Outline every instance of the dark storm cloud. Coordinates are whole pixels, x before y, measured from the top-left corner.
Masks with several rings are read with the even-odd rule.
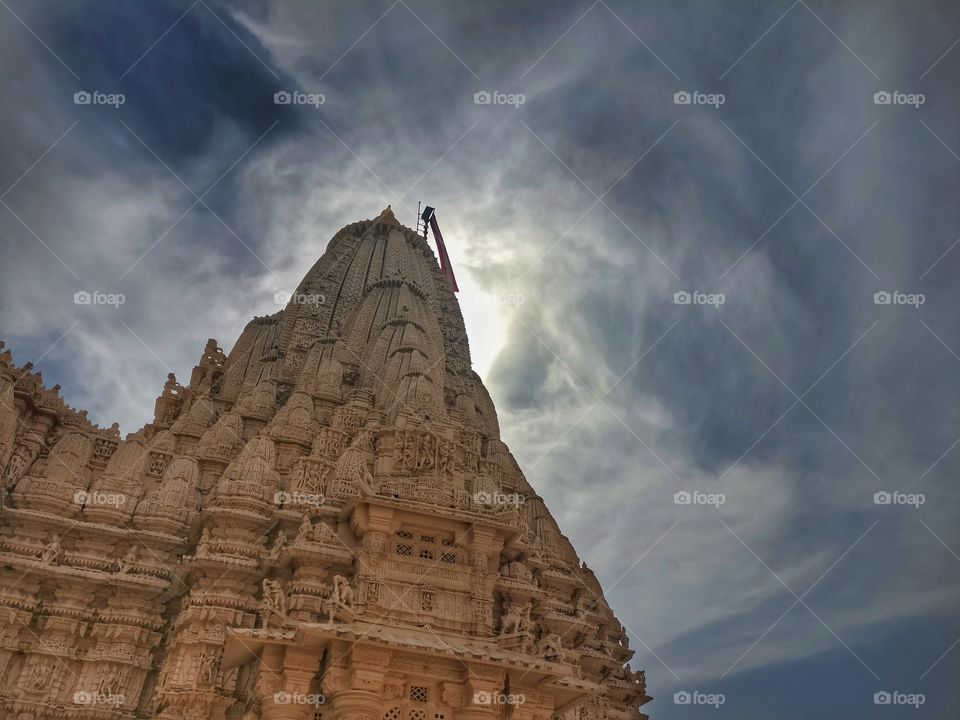
[[[145,422],[168,369],[184,378],[211,334],[228,347],[251,315],[274,312],[273,293],[292,289],[338,228],[391,204],[408,225],[421,198],[438,207],[459,277],[475,357],[500,349],[486,376],[507,442],[568,535],[603,582],[658,699],[646,709],[657,718],[693,717],[694,710],[670,702],[678,687],[726,693],[718,718],[867,717],[880,688],[927,693],[923,717],[949,717],[959,709],[949,684],[960,655],[945,652],[960,633],[955,611],[960,574],[956,515],[960,422],[960,329],[957,322],[960,219],[960,129],[957,125],[960,46],[953,50],[960,10],[944,2],[911,7],[881,3],[451,3],[399,3],[9,4],[70,70],[7,12],[0,27],[6,112],[0,119],[0,192],[19,178],[76,120],[78,124],[3,198],[0,322],[19,362],[39,357],[46,376],[103,425],[119,418],[127,431]],[[123,291],[129,300],[118,309],[76,308],[69,298],[81,288]],[[128,96],[119,110],[74,106],[73,91],[92,87]],[[717,510],[673,504],[677,490],[723,492],[727,501]],[[273,105],[273,92],[297,89],[326,96],[319,108]],[[922,508],[873,505],[875,491],[925,492]],[[921,108],[873,104],[880,89],[926,94]],[[472,103],[481,90],[525,94],[520,108]],[[873,304],[878,290],[924,294],[921,307]],[[718,107],[673,104],[678,90],[724,94]],[[721,307],[674,304],[680,291],[724,294]],[[515,302],[477,305],[480,291]]]

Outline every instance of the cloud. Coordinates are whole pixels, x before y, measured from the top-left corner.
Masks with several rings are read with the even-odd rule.
[[[960,251],[948,252],[960,226],[960,209],[942,200],[958,190],[955,76],[960,50],[917,79],[952,42],[957,10],[941,3],[922,13],[797,5],[761,39],[783,10],[599,3],[572,29],[582,11],[554,5],[432,8],[413,3],[372,7],[249,3],[193,9],[121,82],[117,78],[183,11],[168,4],[144,11],[17,10],[80,76],[80,82],[14,22],[0,25],[0,52],[13,111],[0,118],[2,187],[15,182],[76,119],[78,123],[4,199],[30,229],[0,206],[0,327],[20,362],[42,356],[45,376],[100,423],[132,430],[147,420],[168,368],[185,378],[211,335],[228,348],[250,316],[274,312],[273,292],[293,289],[338,228],[392,204],[402,222],[413,225],[417,199],[437,206],[458,275],[472,345],[500,415],[504,438],[582,556],[601,578],[655,690],[687,682],[750,683],[765,672],[787,678],[801,663],[850,661],[836,681],[854,684],[873,678],[852,654],[887,672],[889,657],[902,657],[917,678],[945,647],[916,655],[900,630],[909,623],[917,636],[960,634],[949,613],[957,598],[957,522],[957,288],[950,282]],[[100,84],[129,94],[123,109],[79,108],[70,101],[74,90]],[[81,286],[127,293],[121,309],[77,308],[69,298]],[[920,110],[873,105],[880,86],[928,94]],[[321,107],[275,107],[272,94],[281,89],[325,93]],[[922,508],[874,506],[876,490],[926,493]],[[720,108],[674,105],[673,92],[698,89],[727,96]],[[874,291],[924,292],[921,309],[874,305]],[[675,506],[677,490],[725,494],[721,508]],[[474,105],[479,89],[526,94],[521,107]],[[673,304],[677,291],[724,294],[721,307]],[[816,582],[806,601],[827,627],[798,605],[764,638],[764,631]],[[759,700],[737,707],[738,717],[769,717]],[[481,303],[482,295],[523,297],[523,302]]]

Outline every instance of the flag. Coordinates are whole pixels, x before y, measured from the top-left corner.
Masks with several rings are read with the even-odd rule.
[[[454,292],[459,292],[459,290],[448,254],[434,212],[431,215],[429,221],[437,246],[441,271],[450,284]]]

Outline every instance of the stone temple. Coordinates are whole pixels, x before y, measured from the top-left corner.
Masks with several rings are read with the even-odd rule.
[[[16,367],[8,350],[0,356],[0,461],[3,489],[0,517],[0,719],[25,720],[134,718],[268,720],[640,720],[646,693],[644,673],[630,670],[627,634],[605,600],[596,577],[579,558],[499,437],[496,409],[471,363],[461,311],[426,239],[399,224],[390,209],[339,230],[282,311],[250,321],[228,356],[210,339],[186,387],[169,375],[150,423],[121,441],[117,426],[102,430],[65,402],[29,364]]]

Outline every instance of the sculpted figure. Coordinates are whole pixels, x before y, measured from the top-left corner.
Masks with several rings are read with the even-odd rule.
[[[61,558],[62,552],[59,535],[56,535],[44,549],[41,554],[41,561],[47,564],[57,564]]]
[[[331,598],[336,605],[343,608],[348,609],[352,608],[353,600],[353,591],[345,577],[336,574],[333,579],[333,591]]]
[[[131,546],[123,557],[117,562],[120,574],[125,574],[129,572],[137,561],[138,555],[136,546]]]
[[[549,633],[541,639],[538,649],[538,654],[548,660],[563,660],[563,650],[560,636],[556,633]]]
[[[510,609],[502,616],[501,623],[501,634],[505,635],[515,633],[520,633],[525,631],[529,628],[531,620],[530,619],[531,606],[530,601],[519,607],[515,604],[511,605]]]
[[[218,659],[216,654],[204,651],[200,656],[199,671],[199,678],[202,683],[211,683],[215,681],[216,677],[216,667]]]
[[[313,530],[313,525],[309,513],[304,513],[302,520],[297,533],[296,540],[313,540],[314,531]]]
[[[263,586],[265,592],[265,596],[268,600],[272,609],[280,614],[285,613],[285,599],[279,581],[265,579]]]
[[[279,616],[282,620],[286,615],[286,599],[279,581],[264,578],[262,585],[263,592],[260,607],[260,612],[264,628],[266,629],[272,616]]]
[[[281,529],[269,553],[269,559],[272,561],[276,561],[286,546],[287,542],[287,535],[286,530]]]
[[[37,691],[41,690],[46,686],[51,675],[45,661],[37,660],[33,665],[29,679],[28,684],[31,689]]]
[[[209,542],[210,544],[210,533],[209,528],[204,528],[198,543],[195,553],[195,557],[205,557],[210,555]]]

